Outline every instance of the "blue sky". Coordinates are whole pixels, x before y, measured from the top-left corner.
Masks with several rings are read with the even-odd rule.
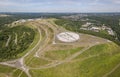
[[[120,0],[0,0],[0,12],[120,12]]]

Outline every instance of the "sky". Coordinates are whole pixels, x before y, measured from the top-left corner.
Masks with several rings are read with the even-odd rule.
[[[71,12],[71,13],[75,12],[80,13],[85,12],[83,13],[90,12],[120,12],[120,0],[0,0],[0,12],[53,12],[51,13],[56,12],[56,13],[59,12],[57,13],[62,12]]]

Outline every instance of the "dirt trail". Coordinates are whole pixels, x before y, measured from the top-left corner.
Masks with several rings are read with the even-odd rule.
[[[34,47],[22,57],[20,59],[12,60],[13,61],[0,62],[0,64],[5,65],[12,67],[14,67],[22,70],[22,72],[18,75],[20,76],[23,71],[29,76],[27,77],[32,77],[29,72],[30,69],[42,69],[55,67],[63,63],[68,62],[72,60],[84,52],[90,48],[95,45],[100,44],[99,42],[93,43],[92,44],[88,46],[76,53],[72,55],[61,61],[53,60],[49,59],[45,57],[40,56],[39,54],[41,54],[45,51],[42,50],[45,49],[48,45],[49,47],[49,41],[56,42],[53,40],[55,40],[55,36],[57,32],[58,28],[57,24],[56,26],[51,20],[50,22],[47,20],[43,22],[34,22],[34,26],[37,27],[40,37],[39,41],[38,42],[35,46],[35,47]],[[48,64],[38,67],[40,68],[32,68],[26,65],[25,62],[24,63],[26,57],[28,57],[31,53],[35,52],[34,53],[36,54],[34,54],[29,58],[27,62],[30,62],[32,58],[36,57],[45,59],[46,60],[53,62]],[[49,30],[50,27],[53,31],[54,32],[54,36],[53,36],[54,38],[51,39],[50,36],[48,29]],[[41,35],[42,37],[41,30],[41,29],[45,31],[45,35],[46,35],[44,39],[42,41]],[[6,45],[7,47],[11,38],[10,34],[9,37],[7,41]],[[112,72],[117,68],[120,66],[120,64],[114,68],[113,71],[112,71],[105,76],[105,77]],[[18,41],[17,37],[17,34],[15,34],[15,44],[17,44],[17,39]],[[39,46],[41,47],[37,48]],[[38,49],[36,50],[35,50],[36,48]],[[45,24],[40,24],[43,23]]]
[[[38,68],[29,68],[32,69],[42,69],[49,68],[56,67],[56,66],[66,62],[68,62],[75,58],[90,48],[95,45],[97,44],[94,44],[90,46],[85,48],[78,52],[69,57],[64,60],[60,61],[55,61],[52,63],[42,66]]]
[[[16,45],[17,45],[18,37],[17,33],[15,33],[15,40],[14,40]]]
[[[45,42],[44,46],[43,44],[41,48],[39,48],[39,49],[35,54],[34,56],[37,57],[39,57],[39,54],[43,52],[39,52],[47,45],[47,41],[49,41],[48,38],[48,34],[47,29],[46,31],[43,27],[41,28],[45,30],[45,32],[46,36],[44,42]]]
[[[6,43],[5,47],[7,47],[8,46],[12,36],[10,34],[9,37]]]

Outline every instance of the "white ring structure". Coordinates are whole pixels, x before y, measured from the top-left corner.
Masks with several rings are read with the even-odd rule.
[[[73,42],[77,41],[80,37],[78,34],[71,32],[63,32],[57,35],[58,40],[62,41],[63,42]]]

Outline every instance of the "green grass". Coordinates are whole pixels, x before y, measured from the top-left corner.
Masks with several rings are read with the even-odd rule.
[[[46,64],[50,63],[51,62],[40,58],[33,57],[35,58],[32,58],[30,63],[28,64],[27,65],[27,66],[32,67],[34,68],[39,67]]]
[[[17,70],[13,73],[13,77],[17,77],[17,76],[21,75],[22,71],[21,70]]]
[[[107,76],[110,77],[119,77],[120,75],[120,65],[116,70],[109,75]]]
[[[13,70],[15,69],[7,66],[1,65],[0,66],[0,73],[9,73]]]
[[[69,62],[59,65],[55,67],[37,70],[30,70],[30,74],[31,73],[33,77],[101,77],[106,74],[106,73],[110,71],[120,62],[120,58],[119,47],[117,46],[113,43],[109,43],[107,44],[103,44],[95,46],[84,52],[87,52],[82,54],[85,54],[83,55],[85,56],[81,55],[75,59]],[[99,56],[95,56],[91,57],[87,56],[90,54],[93,55],[100,54]],[[84,57],[88,57],[89,58],[82,60],[78,58],[82,58]],[[118,77],[120,76],[118,73]],[[116,76],[112,76],[110,77],[114,77]],[[111,51],[108,51],[109,50]]]
[[[42,32],[41,36],[39,36],[38,37],[36,40],[40,40],[40,38],[41,37],[41,41],[35,49],[25,58],[25,64],[31,67],[39,67],[43,65],[47,64],[51,61],[49,61],[39,58],[35,58],[34,56],[36,52],[37,52],[39,48],[45,44],[44,42],[45,42],[46,35],[44,30],[40,28],[41,30],[41,34]],[[51,31],[48,33],[51,33],[52,30],[50,28],[47,30]],[[48,42],[49,43],[52,41]],[[50,35],[52,34],[48,34]],[[53,36],[49,36],[51,37]],[[36,64],[35,65],[35,63],[36,63]]]
[[[29,77],[23,72],[20,77]]]
[[[108,30],[101,30],[100,33],[107,34],[109,35],[110,34],[106,31]]]
[[[102,44],[91,47],[90,49],[84,52],[77,57],[75,58],[78,59],[82,59],[89,56],[93,56],[107,53],[108,54],[114,54],[119,53],[119,51],[120,47],[114,43],[109,43],[105,44]]]
[[[115,66],[119,63],[120,59],[119,61],[120,55],[120,54],[112,55],[111,55],[105,54],[107,55],[102,55],[95,57],[90,58],[83,61],[81,63],[79,68],[83,70],[79,70],[82,72],[80,72],[80,76],[85,77],[89,77],[87,76],[92,77],[101,77],[109,71],[113,69],[111,68],[115,68],[113,67]]]
[[[65,59],[65,58],[70,56],[75,53],[81,51],[79,50],[83,49],[83,47],[79,47],[77,48],[65,50],[58,50],[52,51],[48,51],[43,55],[46,55],[44,56],[53,60],[61,60]]]
[[[28,55],[25,59],[25,64],[29,64],[30,61],[33,57],[36,51],[40,48],[41,44],[40,42],[39,45]],[[35,48],[35,46],[38,42],[40,39],[41,37],[41,41],[45,41],[42,39],[44,39],[43,35],[40,36],[39,32],[37,32],[34,40],[34,45],[33,43],[32,47],[31,47],[27,50],[30,51],[34,46]],[[44,32],[41,28],[41,31],[44,35]]]
[[[28,77],[24,72],[18,69],[18,70],[15,71],[12,75],[12,77],[19,77],[17,76],[22,77]]]
[[[6,77],[6,74],[2,73],[0,73],[0,77]]]
[[[6,66],[2,65],[0,65],[0,77],[7,77],[5,76],[14,77],[18,77],[18,76],[22,71],[18,69]],[[23,71],[23,75],[25,75],[20,77],[27,77],[27,76]]]
[[[33,76],[34,77],[102,77],[106,72],[107,74],[107,71],[111,70],[120,60],[117,58],[120,58],[120,53],[117,57],[117,55],[114,57],[109,56],[95,57],[88,59],[82,62],[79,61],[71,63],[66,63],[53,68],[46,69],[36,70],[31,70],[31,72]]]

